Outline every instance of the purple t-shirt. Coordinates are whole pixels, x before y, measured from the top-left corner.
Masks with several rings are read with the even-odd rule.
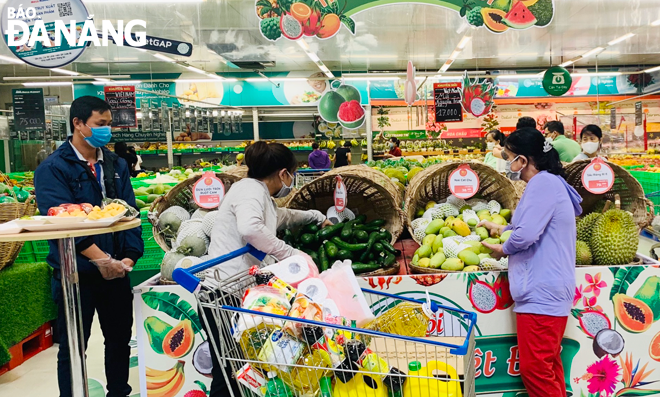
[[[309,167],[313,169],[327,169],[331,168],[331,162],[328,154],[325,152],[317,149],[310,154],[308,159]]]

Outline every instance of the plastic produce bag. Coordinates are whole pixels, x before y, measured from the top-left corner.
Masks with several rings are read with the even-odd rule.
[[[103,207],[104,207],[109,204],[114,203],[119,204],[123,206],[127,209],[127,211],[124,216],[132,220],[139,216],[140,212],[135,208],[126,203],[124,200],[118,199],[111,199],[107,198],[103,200]]]
[[[125,277],[126,273],[131,271],[133,269],[122,261],[112,258],[109,254],[108,257],[103,259],[91,260],[92,263],[97,266],[104,279],[109,280]]]

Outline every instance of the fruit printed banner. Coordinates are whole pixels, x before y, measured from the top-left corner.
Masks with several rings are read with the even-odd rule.
[[[496,93],[497,86],[493,85],[492,81],[485,79],[480,82],[478,77],[471,81],[466,70],[463,77],[463,88],[461,92],[461,103],[464,110],[476,117],[479,117],[488,114],[494,105],[495,91]]]
[[[649,266],[580,267],[575,269],[576,285],[573,307],[562,342],[562,356],[568,395],[579,397],[626,397],[660,395],[660,321],[660,269],[657,262]],[[520,377],[520,367],[516,336],[515,319],[507,272],[456,272],[437,274],[360,278],[361,287],[424,300],[426,289],[437,303],[451,307],[477,312],[475,361],[477,394],[490,397],[514,397],[524,395],[525,390]],[[458,332],[456,327],[457,319],[442,313],[429,326],[428,335],[454,336]]]
[[[331,89],[323,94],[318,105],[318,111],[322,119],[329,123],[338,123],[345,129],[352,130],[360,128],[365,122],[365,112],[361,105],[361,95],[359,90],[355,87],[336,80],[331,83]],[[334,87],[335,83],[340,83],[336,90]]]

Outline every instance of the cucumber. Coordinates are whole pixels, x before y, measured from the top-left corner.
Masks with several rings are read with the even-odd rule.
[[[360,259],[361,263],[366,261],[371,250],[373,246],[379,238],[380,236],[381,235],[377,232],[372,232],[369,237],[369,241],[367,242],[367,246],[365,250],[361,256]]]
[[[339,250],[337,254],[337,259],[340,260],[351,260],[353,259],[353,255],[351,251],[345,250],[341,249],[343,250]]]
[[[341,239],[345,241],[347,241],[352,237],[353,233],[353,227],[352,220],[351,222],[347,222],[342,229],[341,234]]]
[[[381,252],[381,257],[380,262],[384,268],[390,267],[390,266],[394,265],[394,264],[396,260],[395,255],[389,252]]]
[[[381,265],[374,263],[365,263],[355,262],[351,264],[351,266],[355,274],[359,274],[374,271],[380,269]]]
[[[396,251],[398,251],[390,244],[389,240],[382,240],[380,242],[386,251],[388,251],[396,255]]]
[[[354,236],[357,241],[361,243],[365,243],[368,241],[369,237],[369,233],[363,230],[355,230],[354,232]]]
[[[342,230],[345,225],[344,223],[340,223],[330,226],[328,226],[320,230],[317,234],[320,240],[325,240],[329,239],[337,234]]]
[[[356,244],[352,244],[345,242],[338,237],[334,237],[330,240],[341,250],[345,250],[353,252],[363,250],[367,248],[367,244],[361,243]]]
[[[383,240],[389,242],[392,240],[392,236],[390,232],[385,229],[380,229],[380,235],[379,240]]]
[[[339,251],[338,247],[332,241],[328,241],[326,240],[323,245],[324,245],[325,251],[328,257],[328,258],[332,259],[336,258]]]
[[[317,240],[315,235],[310,233],[305,233],[300,236],[300,242],[304,245],[310,245],[314,244]]]
[[[303,231],[306,233],[310,233],[314,234],[320,230],[319,228],[316,224],[312,223],[310,223],[303,228]]]
[[[326,254],[326,253],[325,249],[323,245],[321,245],[318,250],[318,255],[320,264],[319,271],[322,272],[329,269],[329,260]]]
[[[373,252],[379,254],[383,252],[384,252],[384,248],[383,244],[377,242],[373,244],[372,251]]]

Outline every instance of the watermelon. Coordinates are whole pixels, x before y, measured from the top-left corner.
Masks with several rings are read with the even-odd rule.
[[[536,24],[537,20],[536,18],[522,1],[518,1],[510,10],[503,19],[503,22],[508,26],[515,29],[525,29],[532,26]]]

